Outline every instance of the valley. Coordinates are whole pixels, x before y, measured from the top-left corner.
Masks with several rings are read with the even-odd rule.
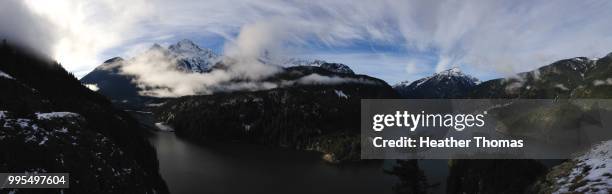
[[[612,193],[612,0],[516,1],[509,0],[465,1],[442,0],[428,1],[228,0],[0,0],[0,182],[0,194],[170,194],[210,193],[215,194],[279,193],[298,194],[487,194],[491,193],[584,194]]]
[[[361,180],[357,177],[376,177],[377,183],[363,184],[369,186],[327,185],[323,187],[343,192],[353,189],[365,191],[374,187],[391,192],[404,187],[411,188],[418,182],[423,185],[416,187],[436,193],[491,191],[514,188],[517,192],[526,190],[551,167],[561,163],[557,160],[544,161],[522,160],[514,162],[502,160],[480,161],[474,163],[468,160],[452,160],[442,163],[431,160],[422,160],[417,162],[383,161],[365,162],[359,159],[359,100],[370,98],[518,98],[571,98],[604,91],[609,87],[605,84],[595,84],[591,87],[593,80],[606,80],[598,77],[601,71],[591,71],[609,65],[609,55],[598,60],[576,59],[562,60],[532,72],[521,73],[517,76],[481,82],[456,68],[450,69],[410,83],[402,83],[392,87],[381,80],[364,75],[357,75],[346,65],[316,61],[312,64],[299,60],[290,60],[296,64],[282,67],[280,72],[258,81],[264,83],[273,83],[279,87],[249,91],[223,91],[214,93],[170,98],[158,98],[140,95],[138,87],[130,83],[135,90],[127,91],[135,101],[114,100],[116,106],[133,108],[132,114],[141,120],[141,125],[155,131],[149,139],[157,148],[162,173],[174,188],[201,188],[197,180],[187,184],[184,180],[195,180],[209,169],[224,169],[234,175],[243,173],[235,170],[242,169],[253,179],[265,177],[272,181],[286,181],[281,185],[293,185],[289,187],[278,187],[275,192],[283,192],[287,189],[305,187],[283,178],[292,175],[270,174],[245,168],[259,164],[258,169],[282,168],[294,165],[301,169],[311,169],[313,173],[303,183],[317,183],[322,179],[345,182],[345,166],[352,166],[351,177]],[[524,181],[501,184],[499,179],[486,188],[475,188],[473,184],[487,180],[487,171],[497,171],[501,173],[515,173],[514,177],[521,177]],[[125,81],[104,85],[100,78],[92,79],[87,76],[85,83],[102,85],[100,92],[119,91],[112,88],[126,85]],[[302,80],[314,75],[346,81],[329,84],[306,84]],[[554,80],[558,74],[573,74],[579,66],[582,72],[577,80]],[[402,173],[423,172],[422,178],[404,182]],[[229,189],[228,183],[218,183],[202,190],[216,190]],[[127,80],[131,78],[118,70],[105,74]],[[226,179],[217,177],[208,177],[209,182],[218,182]],[[221,61],[208,69],[224,68]],[[448,169],[444,174],[437,173],[439,168]],[[238,187],[231,192],[246,193]],[[183,171],[174,171],[177,166],[185,167]],[[238,80],[229,81],[236,83],[255,80]],[[331,180],[328,173],[338,173]],[[193,71],[198,74],[206,74],[206,71]],[[280,171],[296,172],[295,168]],[[501,163],[508,168],[497,169]],[[255,190],[259,186],[245,186]],[[95,70],[92,75],[104,72]],[[476,176],[465,172],[475,172]],[[139,111],[148,113],[143,115]],[[226,158],[223,153],[229,154]]]

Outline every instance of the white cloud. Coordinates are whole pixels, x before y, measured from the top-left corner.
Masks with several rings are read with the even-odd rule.
[[[34,50],[37,54],[46,55],[50,55],[49,51],[52,50],[52,46],[56,43],[57,35],[54,31],[53,24],[44,18],[30,12],[27,6],[23,2],[15,0],[5,0],[0,2],[0,25],[2,26],[0,29],[0,38],[12,44],[17,44]]]
[[[85,84],[84,86],[93,91],[98,91],[99,89],[100,88],[96,85],[98,84]]]
[[[295,80],[267,81],[263,79],[279,72],[281,67],[262,63],[255,59],[249,58],[234,58],[227,56],[223,59],[224,68],[216,68],[207,73],[195,73],[180,71],[177,67],[177,59],[167,53],[167,50],[157,49],[150,49],[145,52],[120,64],[120,73],[134,77],[133,81],[141,90],[141,95],[161,97],[174,97],[190,95],[207,94],[215,92],[244,90],[251,91],[271,89],[279,87],[289,87],[297,84],[308,85],[331,84],[353,83],[378,84],[374,82],[359,78],[349,78],[334,76],[324,76],[317,74],[311,74]],[[95,91],[98,88],[94,85],[85,85]],[[237,57],[245,57],[240,55]]]
[[[484,73],[508,74],[532,69],[559,59],[578,56],[597,57],[612,51],[612,24],[609,20],[612,16],[612,2],[603,0],[572,1],[568,0],[550,1],[483,1],[413,1],[393,0],[371,1],[318,0],[308,1],[286,1],[210,0],[206,1],[186,0],[169,1],[161,0],[144,1],[140,0],[127,2],[116,0],[90,1],[64,0],[55,1],[27,0],[28,5],[57,25],[61,35],[54,46],[54,54],[69,70],[76,71],[91,69],[103,61],[111,50],[124,50],[140,42],[164,41],[176,37],[220,36],[229,39],[226,48],[245,56],[256,55],[266,51],[282,55],[314,45],[333,48],[350,46],[357,41],[368,41],[384,44],[399,45],[406,48],[406,52],[432,52],[438,57],[429,62],[437,70],[457,65],[471,69],[485,69]],[[393,72],[377,72],[378,68],[369,68],[366,74],[384,74]],[[408,59],[415,55],[406,54]],[[402,69],[406,62],[399,64]]]
[[[152,5],[143,0],[132,0],[128,2],[117,0],[59,0],[55,1],[39,0],[25,0],[24,2],[33,13],[43,17],[54,25],[34,37],[49,34],[54,35],[54,43],[48,51],[50,57],[62,63],[68,70],[79,72],[85,70],[90,70],[104,61],[103,54],[107,50],[122,45],[147,33],[143,27],[144,22],[149,20],[148,16],[152,15]]]

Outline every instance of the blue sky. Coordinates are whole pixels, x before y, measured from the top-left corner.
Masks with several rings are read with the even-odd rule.
[[[392,84],[405,80],[413,80],[450,67],[459,67],[465,72],[485,80],[534,69],[560,59],[582,56],[591,57],[600,57],[612,51],[612,1],[603,0],[513,1],[484,0],[466,1],[409,1],[401,0],[361,1],[335,0],[327,1],[279,0],[259,1],[237,0],[179,0],[175,1],[153,0],[132,0],[128,2],[117,0],[90,1],[86,0],[60,0],[51,2],[43,0],[25,0],[26,7],[33,13],[45,19],[56,31],[50,31],[49,54],[78,76],[82,76],[106,59],[116,56],[131,57],[155,43],[170,44],[185,38],[221,53],[229,51],[241,52],[254,56],[265,50],[287,57],[316,58],[348,64],[357,72],[381,78]]]

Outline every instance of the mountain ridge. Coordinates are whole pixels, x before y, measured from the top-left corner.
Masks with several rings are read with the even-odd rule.
[[[422,78],[412,82],[401,82],[393,86],[394,89],[399,92],[402,97],[407,98],[455,98],[464,96],[468,91],[479,83],[477,79],[469,75],[463,73],[460,69],[455,67],[455,68],[448,69],[434,74],[430,76]]]
[[[4,154],[0,157],[0,170],[4,172],[70,172],[70,191],[77,193],[168,193],[168,188],[159,173],[158,162],[154,148],[143,136],[148,132],[139,127],[137,122],[126,113],[113,107],[110,101],[105,97],[88,89],[73,75],[65,70],[61,65],[47,58],[35,56],[26,51],[4,43],[0,47],[0,71],[8,75],[0,77],[0,87],[4,89],[0,99],[0,124],[2,139],[0,148]],[[58,193],[63,192],[54,188],[53,190],[40,190],[44,193]]]
[[[93,85],[98,88],[98,92],[107,96],[115,103],[123,107],[140,106],[154,98],[146,96],[140,94],[142,86],[138,86],[134,81],[137,77],[122,72],[121,68],[127,63],[134,59],[124,59],[120,57],[115,57],[107,60],[92,71],[81,78],[81,83]],[[136,56],[156,55],[160,54],[169,59],[168,61],[176,63],[176,69],[186,73],[200,73],[204,74],[217,69],[223,70],[227,68],[222,59],[223,56],[215,53],[210,49],[206,48],[202,48],[192,41],[187,39],[183,39],[176,43],[165,47],[158,44],[154,44],[142,54]],[[331,63],[320,60],[307,60],[291,59],[279,64],[268,61],[262,60],[262,62],[270,63],[270,65],[278,65],[282,69],[286,69],[295,66],[300,66],[317,67],[332,72],[343,74],[355,74],[347,65],[336,63]]]

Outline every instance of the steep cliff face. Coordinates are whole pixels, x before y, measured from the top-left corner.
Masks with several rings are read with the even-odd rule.
[[[343,74],[328,71],[318,67],[292,67],[277,75],[268,79],[268,81],[285,82],[297,81],[294,85],[262,91],[222,93],[211,95],[183,97],[171,100],[158,109],[157,115],[158,119],[174,127],[177,135],[197,139],[235,140],[307,150],[317,150],[328,154],[325,158],[331,161],[354,160],[359,158],[360,104],[360,99],[371,98],[394,98],[398,95],[383,81],[366,76]],[[338,83],[304,84],[295,80],[303,80],[315,74],[317,75],[334,76],[338,79],[354,80]]]
[[[70,189],[49,192],[88,193],[168,193],[167,187],[158,172],[158,165],[154,150],[144,137],[144,131],[125,113],[114,108],[106,98],[88,89],[58,64],[46,59],[34,56],[23,50],[4,43],[0,48],[0,88],[4,91],[0,95],[0,141],[2,152],[0,159],[0,172],[70,172]],[[14,190],[18,193],[24,190]]]

